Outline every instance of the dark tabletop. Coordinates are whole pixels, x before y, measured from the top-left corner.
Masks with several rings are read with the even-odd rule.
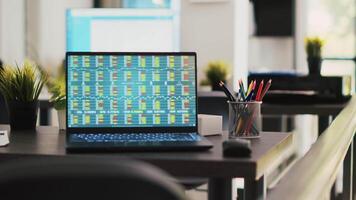
[[[252,139],[252,154],[250,158],[227,158],[222,156],[222,141],[226,139],[226,134],[223,136],[211,136],[207,138],[214,144],[214,147],[208,151],[192,152],[133,152],[85,154],[81,154],[67,153],[65,149],[65,131],[60,131],[55,127],[43,126],[37,128],[37,132],[11,132],[10,137],[11,143],[5,147],[0,147],[0,160],[5,159],[16,158],[20,156],[65,156],[105,156],[115,159],[125,157],[133,158],[145,161],[157,166],[176,176],[213,177],[248,177],[258,179],[273,165],[277,162],[280,156],[292,143],[292,133],[263,132],[259,139]],[[0,126],[0,130],[9,127],[7,126]]]

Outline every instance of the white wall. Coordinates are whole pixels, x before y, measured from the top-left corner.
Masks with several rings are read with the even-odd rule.
[[[6,63],[10,64],[21,63],[25,56],[25,44],[24,40],[25,36],[25,26],[24,19],[25,19],[24,15],[25,1],[23,0],[0,0],[0,58]]]
[[[247,57],[247,44],[236,43],[245,37],[247,42],[247,21],[247,17],[236,19],[246,12],[240,4],[245,5],[248,0],[242,0],[236,1],[230,0],[205,3],[193,3],[192,1],[182,0],[181,5],[181,51],[196,51],[198,60],[198,81],[205,79],[204,68],[210,60],[224,60],[230,64],[234,69],[231,69],[231,71],[239,72],[242,77],[246,74],[245,72]],[[242,49],[240,55],[237,48]],[[243,57],[246,52],[246,58]]]
[[[54,1],[44,0],[31,0],[31,3],[28,3],[27,16],[28,29],[27,40],[27,51],[32,59],[34,59],[45,67],[49,68],[58,66],[64,58],[66,48],[65,29],[65,13],[67,8],[87,8],[92,7],[93,1],[91,0],[77,0],[73,1],[69,0],[58,0]]]
[[[249,39],[249,49],[248,62],[249,70],[253,71],[264,70],[266,69],[271,70],[294,70],[294,64],[293,62],[294,58],[294,46],[292,37],[261,37],[251,36]]]

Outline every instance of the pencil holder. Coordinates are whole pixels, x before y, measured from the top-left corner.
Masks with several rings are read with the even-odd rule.
[[[261,126],[261,116],[260,112],[261,108],[261,103],[263,103],[259,101],[243,102],[234,102],[228,101],[229,107],[229,125],[228,129],[229,133],[229,138],[234,138],[238,137],[243,138],[255,138],[260,136]]]

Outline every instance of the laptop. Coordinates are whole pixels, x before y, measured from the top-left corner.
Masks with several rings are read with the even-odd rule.
[[[68,151],[129,151],[168,150],[180,151],[189,150],[205,150],[211,148],[212,144],[205,138],[198,134],[197,106],[196,53],[191,52],[169,53],[161,53],[86,52],[67,52],[66,56],[67,118],[66,129],[67,143],[66,147]]]

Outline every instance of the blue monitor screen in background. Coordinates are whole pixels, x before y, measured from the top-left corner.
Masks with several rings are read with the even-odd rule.
[[[132,52],[166,52],[179,51],[179,13],[171,9],[68,9],[66,15],[66,45],[67,51],[79,51]]]
[[[196,76],[195,71],[196,64],[194,55],[165,55],[159,54],[155,55],[145,54],[141,55],[137,54],[129,55],[77,55],[69,55],[67,59],[67,78],[68,92],[67,90],[68,127],[141,127],[196,126],[196,86],[195,80]]]

